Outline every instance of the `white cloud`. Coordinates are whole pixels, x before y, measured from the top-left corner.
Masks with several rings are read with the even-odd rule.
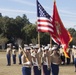
[[[37,12],[31,11],[20,10],[12,9],[0,8],[0,12],[6,12],[4,13],[9,12],[13,13],[11,14],[16,13],[24,13],[31,14],[35,14]]]
[[[29,2],[25,0],[10,0],[12,1],[23,4],[26,4],[32,6],[37,6],[33,3]]]
[[[76,13],[66,10],[59,10],[60,12],[65,14],[76,15]]]

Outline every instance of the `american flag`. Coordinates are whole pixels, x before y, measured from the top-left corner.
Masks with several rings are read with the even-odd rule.
[[[38,31],[43,32],[53,32],[53,28],[52,30],[53,26],[51,22],[52,18],[45,10],[39,2],[37,0],[37,22],[38,28],[37,26]]]
[[[54,29],[54,27],[52,23],[52,18],[46,11],[38,1],[38,0],[37,1],[37,28],[39,32],[49,32],[51,36],[51,37],[55,43],[56,42],[58,44],[60,44],[60,42],[59,38],[54,35],[55,34]]]

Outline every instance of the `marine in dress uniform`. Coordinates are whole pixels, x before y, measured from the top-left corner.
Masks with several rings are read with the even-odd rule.
[[[25,51],[25,54],[24,52],[21,58],[22,60],[22,75],[31,75],[31,57],[30,48],[28,46]]]
[[[53,53],[51,55],[51,65],[52,75],[58,75],[59,73],[59,65],[61,62],[60,54],[56,51],[58,51],[58,47],[52,47]]]
[[[61,46],[59,50],[60,51],[61,61],[62,61],[61,64],[64,65],[65,63],[65,57],[62,46]]]
[[[74,59],[75,71],[76,73],[76,46],[75,46],[73,51]]]
[[[11,64],[11,44],[7,44],[6,56],[7,58],[7,66],[10,66]]]
[[[21,58],[23,51],[22,53],[22,48],[23,47],[19,46],[18,52],[19,64],[22,64]]]
[[[75,46],[74,44],[72,47],[72,49],[71,60],[71,61],[74,65],[74,52],[73,54]]]
[[[40,49],[36,46],[32,47],[34,48],[34,53],[33,51],[32,57],[33,69],[34,75],[41,75],[41,55],[39,51],[38,53],[38,49]]]
[[[67,51],[69,58],[67,58],[67,65],[71,64],[70,63],[71,57],[71,51],[72,51],[70,47],[70,45]]]
[[[29,46],[26,44],[24,44],[24,51],[27,49],[25,48]]]
[[[13,64],[16,64],[16,51],[15,46],[13,46],[12,53]]]
[[[50,75],[51,70],[50,67],[51,62],[50,59],[49,47],[47,45],[44,49],[42,57],[43,65],[43,75]]]

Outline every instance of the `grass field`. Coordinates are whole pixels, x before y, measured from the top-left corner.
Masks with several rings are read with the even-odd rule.
[[[11,66],[5,66],[7,65],[6,54],[5,52],[0,52],[0,75],[22,75],[21,68],[22,66],[18,64],[18,55],[17,58],[17,64],[13,65],[15,64],[12,64],[12,59],[11,62]],[[63,65],[65,66],[60,66],[60,68],[59,75],[76,75],[76,72],[74,72],[74,65]],[[32,74],[30,75],[33,75],[33,71]]]

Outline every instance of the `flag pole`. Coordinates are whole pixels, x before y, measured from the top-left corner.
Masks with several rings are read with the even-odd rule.
[[[50,46],[52,49],[52,39],[50,34]],[[52,0],[55,2],[56,2],[56,0]]]
[[[40,47],[40,32],[38,30],[38,39],[39,49]]]
[[[52,39],[50,34],[50,46],[52,49]]]
[[[40,32],[38,30],[38,39],[39,49],[40,47]],[[35,1],[38,2],[38,0]],[[38,16],[38,11],[37,14]],[[38,22],[37,25],[38,27]],[[38,7],[38,3],[37,6]],[[37,9],[38,9],[39,8],[37,8]]]

